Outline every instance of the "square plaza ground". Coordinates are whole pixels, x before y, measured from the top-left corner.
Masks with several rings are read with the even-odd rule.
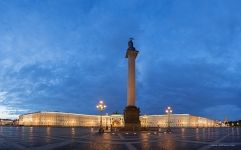
[[[28,149],[45,150],[58,150],[75,149],[73,150],[81,149],[86,150],[90,149],[97,150],[146,150],[160,149],[165,150],[194,150],[198,149],[203,150],[207,149],[214,150],[241,150],[241,128],[174,128],[172,134],[165,133],[165,129],[161,129],[160,131],[126,132],[109,132],[100,135],[89,128],[68,128],[46,127],[14,127],[0,126],[0,150],[24,150]]]

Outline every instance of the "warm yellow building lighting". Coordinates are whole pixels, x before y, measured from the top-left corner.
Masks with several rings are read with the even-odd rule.
[[[100,126],[100,116],[98,115],[91,115],[79,114],[59,112],[35,112],[37,113],[32,113],[19,116],[19,125],[30,126],[57,126],[78,127],[96,127]],[[217,121],[201,117],[194,116],[187,114],[172,114],[171,118],[172,122],[171,126],[174,127],[213,127],[215,126]],[[146,127],[166,127],[167,125],[167,115],[142,115],[144,116],[140,116],[141,126]],[[104,115],[105,126],[120,127],[124,126],[124,120],[123,115],[119,114],[115,114],[111,115]]]

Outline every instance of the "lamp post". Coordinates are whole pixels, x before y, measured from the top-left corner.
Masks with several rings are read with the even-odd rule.
[[[106,113],[106,117],[105,119],[106,123],[105,126],[106,130],[108,130],[107,123],[108,113]]]
[[[171,132],[170,123],[170,119],[172,111],[172,108],[169,106],[168,106],[165,112],[167,113],[168,117],[168,122],[167,120],[168,127],[167,128],[167,132]]]
[[[103,133],[104,131],[103,127],[102,126],[102,111],[107,107],[104,103],[103,101],[99,101],[99,102],[96,106],[96,108],[100,111],[100,115],[101,119],[100,120],[100,126],[99,133]]]

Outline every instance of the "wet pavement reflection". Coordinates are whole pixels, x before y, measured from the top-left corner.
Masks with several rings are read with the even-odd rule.
[[[164,129],[159,129],[155,131],[131,132],[107,132],[103,134],[99,134],[95,131],[99,129],[83,128],[39,127],[22,127],[0,126],[0,150],[22,149],[45,149],[43,150],[58,149],[82,149],[86,150],[90,149],[103,150],[123,150],[127,149],[134,150],[144,150],[161,149],[165,150],[200,149],[241,149],[241,128],[173,128],[171,133],[166,133]]]

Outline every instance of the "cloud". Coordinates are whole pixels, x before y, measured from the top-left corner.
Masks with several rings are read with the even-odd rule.
[[[204,114],[205,112],[206,116],[209,116],[213,118],[218,118],[224,120],[225,118],[229,120],[234,120],[238,117],[239,118],[241,117],[240,112],[241,112],[241,108],[235,105],[219,105],[212,107],[208,107],[204,109]],[[223,116],[223,118],[220,118],[220,116]]]
[[[8,92],[1,91],[0,94],[0,102],[1,102],[5,101],[7,93]]]
[[[0,105],[4,111],[11,110],[44,111],[61,111],[92,114],[96,114],[95,106],[99,99],[105,100],[108,106],[107,112],[122,111],[126,104],[127,68],[127,61],[124,57],[127,46],[128,37],[135,37],[134,45],[140,52],[137,58],[137,103],[143,113],[152,114],[162,114],[165,107],[171,105],[176,113],[189,113],[201,116],[206,116],[217,106],[230,106],[234,108],[240,106],[241,74],[240,67],[241,46],[240,42],[241,38],[240,30],[241,18],[238,7],[240,2],[235,1],[228,3],[223,1],[217,2],[190,2],[168,1],[163,0],[158,2],[136,1],[112,1],[106,2],[94,1],[85,1],[37,2],[27,1],[23,3],[14,2],[1,2],[0,9],[2,9],[0,27],[0,92]],[[219,119],[224,118],[223,114],[212,116]],[[17,111],[14,115],[23,113],[25,111]],[[237,120],[239,116],[232,118]]]
[[[27,111],[27,110],[18,109],[4,106],[0,105],[0,119],[10,118],[11,119],[15,119],[17,118],[19,114],[24,113],[28,112]]]

